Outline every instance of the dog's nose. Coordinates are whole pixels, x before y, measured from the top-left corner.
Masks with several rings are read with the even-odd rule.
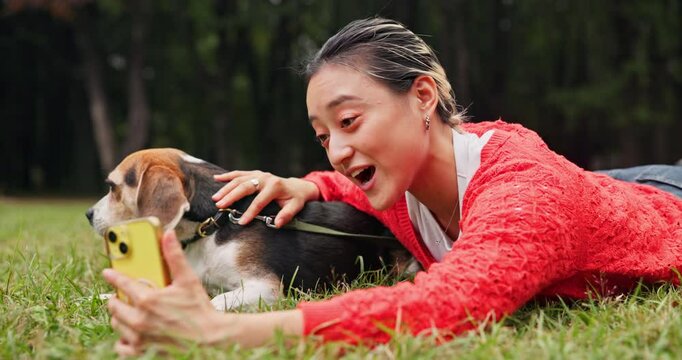
[[[89,208],[86,212],[85,215],[91,225],[92,225],[93,220],[94,210],[93,208]]]

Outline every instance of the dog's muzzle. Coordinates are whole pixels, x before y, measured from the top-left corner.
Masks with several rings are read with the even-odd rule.
[[[93,208],[89,208],[86,212],[85,215],[89,222],[92,227],[93,224],[94,210]]]

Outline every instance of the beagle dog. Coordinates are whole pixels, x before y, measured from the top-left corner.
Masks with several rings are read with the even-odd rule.
[[[86,216],[97,233],[103,234],[110,225],[137,217],[154,216],[159,218],[165,230],[175,229],[178,237],[185,244],[192,240],[185,248],[185,253],[193,269],[213,298],[212,303],[216,309],[223,310],[264,302],[271,304],[290,286],[306,290],[325,286],[339,280],[350,280],[358,276],[361,270],[375,270],[387,265],[398,271],[413,268],[415,263],[409,253],[396,242],[381,242],[293,230],[275,229],[255,220],[245,226],[227,222],[210,235],[203,237],[196,235],[198,226],[219,211],[210,197],[225,184],[214,181],[213,175],[227,172],[222,168],[191,156],[177,149],[164,148],[138,151],[125,158],[109,175],[105,182],[111,187],[109,193],[87,211]],[[376,219],[342,202],[315,202],[308,202],[296,218],[302,221],[347,233],[376,236],[391,234]],[[232,207],[243,212],[253,199],[253,195],[234,203]],[[276,215],[280,208],[272,202],[260,213],[270,215]]]

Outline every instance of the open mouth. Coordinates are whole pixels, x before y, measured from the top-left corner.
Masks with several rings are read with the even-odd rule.
[[[365,184],[371,180],[375,173],[376,168],[374,166],[370,166],[368,167],[363,169],[355,172],[352,174],[353,178],[357,180],[361,184]]]

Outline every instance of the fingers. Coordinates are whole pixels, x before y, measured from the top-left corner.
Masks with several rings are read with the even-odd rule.
[[[282,206],[282,208],[277,215],[275,219],[275,227],[280,228],[292,220],[297,213],[303,208],[305,202],[292,199]]]
[[[149,288],[138,281],[130,278],[111,269],[104,269],[102,274],[106,281],[117,289],[124,293],[132,303],[137,303],[141,297],[145,296],[149,292]]]
[[[234,170],[236,171],[231,171],[226,173],[215,175],[214,174],[214,179],[217,181],[225,182],[230,181],[238,177],[252,175],[259,171],[246,171]]]
[[[276,198],[276,193],[278,190],[271,186],[267,187],[264,187],[262,191],[254,198],[248,208],[244,212],[241,216],[239,222],[240,225],[246,225],[267,206],[270,202]]]
[[[225,208],[244,197],[254,193],[259,190],[249,181],[245,180],[240,182],[241,179],[235,179],[221,188],[217,193],[212,196],[212,200],[216,201],[216,206],[219,208]],[[258,188],[262,188],[261,184]]]
[[[218,177],[222,175],[215,176],[215,180],[229,178],[230,182],[225,185],[217,192],[212,196],[212,200],[216,202],[216,206],[220,208],[224,208],[244,197],[252,194],[264,188],[267,180],[273,176],[269,174],[258,171],[245,172],[241,171],[229,172],[231,173],[221,174],[230,177]],[[257,186],[251,181],[255,179],[259,182]]]
[[[186,258],[174,231],[170,230],[165,232],[162,238],[162,250],[163,256],[168,266],[169,271],[174,283],[180,282],[193,281],[197,278],[193,271]]]
[[[138,346],[142,344],[142,338],[141,334],[135,331],[129,327],[121,323],[121,321],[116,317],[112,316],[111,321],[111,325],[113,329],[117,331],[120,335],[122,341],[126,344],[132,346]]]
[[[138,309],[114,297],[109,300],[107,306],[112,318],[112,327],[113,325],[113,318],[116,318],[117,326],[123,326],[136,331],[140,331],[145,319],[144,313]]]
[[[140,355],[141,351],[138,347],[131,345],[127,343],[124,340],[120,339],[114,344],[114,350],[119,356],[124,357],[130,357]]]
[[[283,178],[259,171],[233,171],[225,174],[216,175],[215,179],[221,181],[230,181],[212,196],[217,207],[222,209],[247,196],[257,193],[250,205],[240,217],[239,224],[246,225],[271,202],[275,200],[283,207],[275,217],[275,226],[280,227],[287,223],[303,208],[305,201],[314,200],[319,197],[319,192],[315,184],[304,180],[293,178]],[[254,180],[258,181],[254,185]]]

